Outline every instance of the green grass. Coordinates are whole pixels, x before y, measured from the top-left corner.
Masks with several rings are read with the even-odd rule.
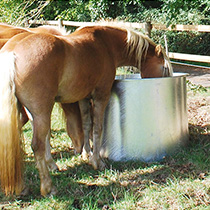
[[[190,128],[190,142],[188,146],[183,148],[175,154],[167,157],[160,162],[155,162],[150,164],[137,161],[129,161],[124,163],[107,161],[107,169],[100,171],[91,169],[93,168],[81,159],[80,155],[75,156],[71,141],[65,131],[65,125],[61,120],[61,114],[56,106],[53,112],[52,121],[52,136],[51,140],[53,157],[61,170],[51,173],[53,183],[57,188],[58,192],[56,196],[52,196],[45,198],[40,196],[39,186],[40,184],[38,172],[36,168],[32,151],[30,147],[32,135],[32,131],[30,123],[26,124],[23,129],[26,154],[25,167],[25,178],[26,183],[30,188],[30,192],[28,196],[22,198],[12,197],[5,197],[3,193],[0,193],[0,209],[63,209],[85,209],[89,210],[98,209],[192,209],[208,209],[210,200],[210,185],[209,166],[210,168],[209,153],[210,147],[208,135],[210,134],[208,130],[192,124]],[[194,95],[201,95],[209,93],[209,89],[205,90],[201,88],[196,88],[188,83],[188,92]]]
[[[209,88],[206,88],[201,85],[196,85],[192,83],[188,80],[187,79],[187,84],[188,94],[190,95],[194,94],[192,95],[197,95],[197,93],[200,93],[202,95],[210,95],[209,90]]]

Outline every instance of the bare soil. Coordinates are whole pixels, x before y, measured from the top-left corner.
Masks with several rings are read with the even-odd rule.
[[[206,68],[194,67],[186,66],[175,64],[173,64],[174,73],[175,72],[179,72],[188,73],[187,79],[194,84],[198,85],[202,85],[204,87],[210,87],[210,68]]]
[[[193,137],[196,138],[200,136],[198,135],[205,135],[206,139],[210,140],[210,68],[198,68],[186,66],[176,65],[173,64],[174,72],[181,72],[188,73],[187,80],[188,80],[193,84],[197,85],[198,86],[205,87],[202,89],[207,91],[202,91],[199,94],[199,91],[188,91],[187,99],[188,111],[188,118],[190,131],[193,136],[197,131],[197,135]],[[193,138],[192,135],[191,138]]]

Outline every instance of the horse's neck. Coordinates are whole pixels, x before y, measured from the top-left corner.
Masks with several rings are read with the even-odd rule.
[[[67,37],[70,41],[72,40],[78,42],[78,39],[85,40],[85,37],[89,37],[89,40],[97,40],[101,43],[100,45],[105,47],[111,58],[114,62],[116,66],[117,67],[122,65],[125,61],[126,56],[125,55],[126,51],[125,46],[126,48],[127,35],[127,31],[119,28],[115,28],[103,26],[98,26],[100,27],[86,27],[82,28],[67,36],[64,37]]]
[[[128,65],[135,66],[135,61],[133,58],[129,58],[128,56],[127,41],[127,32],[128,31],[119,29],[120,30],[115,29],[111,32],[107,31],[107,35],[105,39],[106,44],[112,54],[112,57],[115,62],[116,66],[117,67],[124,66]]]

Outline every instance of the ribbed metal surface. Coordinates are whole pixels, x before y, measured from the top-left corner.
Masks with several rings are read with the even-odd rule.
[[[145,162],[161,160],[165,155],[169,154],[178,147],[187,142],[188,138],[188,125],[186,101],[186,74],[182,73],[174,73],[174,77],[168,78],[141,79],[139,75],[118,76],[115,80],[112,90],[111,98],[105,112],[104,127],[102,142],[101,156],[106,157],[115,161],[131,160],[133,159],[145,161]]]

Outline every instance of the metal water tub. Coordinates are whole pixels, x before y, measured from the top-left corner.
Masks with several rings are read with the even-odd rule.
[[[104,128],[102,138],[101,156],[115,161],[138,160],[148,162],[161,160],[165,156],[173,152],[188,141],[188,124],[186,98],[186,78],[187,74],[183,73],[174,73],[173,77],[163,78],[141,79],[139,74],[122,76],[116,76],[112,91],[110,100],[105,112],[104,123]]]

